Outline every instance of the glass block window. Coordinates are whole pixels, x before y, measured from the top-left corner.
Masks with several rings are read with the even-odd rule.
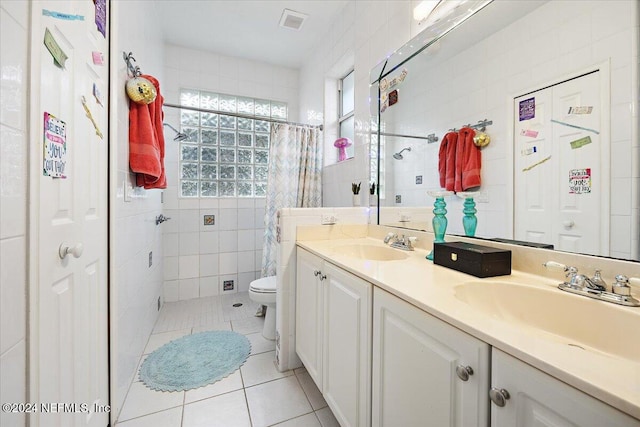
[[[180,114],[181,131],[187,135],[187,139],[181,142],[180,151],[180,197],[264,197],[266,193],[270,130],[270,122],[264,119],[287,120],[288,116],[287,103],[194,90],[181,90],[180,102],[181,106],[189,106],[250,116],[255,118],[243,118],[220,114],[199,112],[183,109]]]

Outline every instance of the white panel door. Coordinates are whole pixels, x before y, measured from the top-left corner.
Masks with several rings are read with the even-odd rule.
[[[342,427],[370,427],[370,392],[372,289],[371,284],[326,262],[322,270],[327,278],[323,280],[325,313],[324,314],[323,373],[323,396]]]
[[[487,392],[489,381],[489,345],[467,334],[382,290],[374,288],[372,371],[372,427],[421,426],[454,427],[486,427],[489,421]],[[457,369],[464,369],[466,373],[473,372],[464,380],[458,376]]]
[[[552,234],[551,228],[550,214],[553,210],[552,197],[556,185],[553,171],[554,163],[549,160],[539,163],[553,154],[553,139],[550,118],[552,111],[551,89],[546,89],[515,99],[516,113],[520,102],[533,98],[535,102],[535,117],[521,122],[517,115],[515,119],[514,171],[515,175],[515,217],[514,221],[515,233],[514,239],[540,243],[551,243],[555,240]],[[538,162],[538,166],[530,167]]]
[[[608,104],[601,101],[601,84],[602,72],[594,72],[514,99],[514,175],[514,198],[515,202],[514,239],[552,244],[559,250],[598,255],[608,255],[609,216],[608,173],[609,150],[607,137],[603,133],[603,118],[608,117]],[[520,107],[528,101],[535,105],[535,116],[530,118]]]
[[[491,427],[640,427],[640,421],[629,416],[560,381],[493,347],[492,352],[492,387],[501,390],[506,390],[509,396],[502,407],[491,403]]]
[[[558,156],[558,175],[559,190],[557,194],[557,216],[552,224],[553,232],[557,239],[557,249],[566,251],[598,255],[608,255],[608,243],[605,247],[600,231],[601,227],[608,230],[608,209],[605,216],[601,215],[602,206],[609,204],[609,189],[603,185],[603,176],[608,173],[607,161],[609,156],[604,155],[605,149],[601,131],[600,73],[597,72],[552,87],[553,109],[555,121],[553,134]],[[583,128],[570,127],[567,124]]]
[[[30,328],[31,356],[31,401],[43,403],[55,402],[76,405],[62,408],[53,408],[51,413],[40,412],[32,417],[32,425],[51,426],[106,426],[110,417],[105,407],[108,402],[107,256],[107,145],[108,41],[96,28],[94,3],[90,1],[37,1],[32,3],[32,87],[31,104],[33,157],[31,202],[32,206],[32,269],[33,275],[31,305],[33,312]],[[64,123],[67,155],[63,178],[44,175],[44,116],[46,112]],[[46,29],[68,58],[63,67],[56,65],[51,54],[43,42]],[[83,97],[104,139],[99,137],[83,106]],[[92,52],[102,53],[105,65],[94,64]],[[72,252],[63,257],[58,253],[61,246],[68,246]],[[102,97],[100,105],[94,94],[94,86]]]

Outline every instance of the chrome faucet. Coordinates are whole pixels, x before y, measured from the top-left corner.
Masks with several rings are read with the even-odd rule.
[[[387,244],[391,241],[391,247],[407,251],[414,251],[413,243],[418,239],[415,237],[410,237],[403,235],[400,237],[395,233],[390,232],[384,239],[384,243]]]
[[[559,289],[576,294],[621,305],[639,307],[640,301],[631,296],[631,289],[629,285],[630,280],[626,276],[620,275],[616,276],[616,281],[612,286],[611,292],[607,292],[606,283],[602,278],[600,270],[596,270],[592,278],[578,273],[578,269],[573,267],[551,261],[542,264],[548,268],[555,268],[563,270],[568,280],[558,285]],[[640,280],[631,278],[631,280]]]

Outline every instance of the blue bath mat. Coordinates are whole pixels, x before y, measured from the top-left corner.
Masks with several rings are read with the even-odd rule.
[[[141,381],[149,388],[160,391],[182,391],[201,387],[215,382],[227,376],[237,370],[246,360],[250,353],[251,345],[248,339],[243,335],[230,331],[208,331],[182,337],[166,344],[150,354],[141,366],[139,376]]]

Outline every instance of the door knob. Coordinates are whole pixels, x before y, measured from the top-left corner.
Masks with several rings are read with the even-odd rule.
[[[73,257],[78,258],[82,255],[83,251],[83,243],[78,243],[74,246],[69,246],[63,242],[60,246],[58,251],[60,259],[64,259],[69,254],[73,255]]]
[[[463,381],[468,381],[469,377],[474,373],[473,369],[469,366],[458,365],[456,368],[456,373],[459,378]]]
[[[576,223],[572,220],[566,220],[568,221],[563,221],[563,226],[566,228],[572,228],[575,224]]]
[[[510,399],[510,395],[506,389],[500,389],[493,387],[490,389],[489,396],[491,401],[499,407],[504,407],[506,404],[506,400]]]

